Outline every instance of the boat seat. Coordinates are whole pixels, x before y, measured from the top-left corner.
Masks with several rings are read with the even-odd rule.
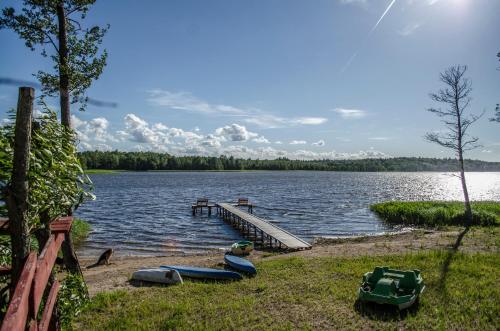
[[[415,274],[413,271],[406,271],[408,272],[404,272],[404,276],[399,282],[399,287],[407,289],[412,289],[416,288],[418,284],[416,275]]]
[[[373,291],[373,294],[384,296],[389,296],[397,292],[397,285],[395,280],[388,278],[381,278],[376,284],[376,285]]]
[[[375,284],[381,279],[384,275],[385,268],[377,266],[371,274],[368,280],[370,283]]]
[[[403,279],[405,275],[398,273],[385,272],[384,275],[384,277],[387,277],[395,279]]]

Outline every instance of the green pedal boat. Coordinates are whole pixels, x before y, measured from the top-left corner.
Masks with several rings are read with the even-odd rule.
[[[415,303],[418,297],[424,290],[425,286],[419,270],[405,271],[390,269],[387,267],[376,267],[373,272],[368,272],[364,274],[363,281],[359,290],[359,300],[375,302],[379,304],[385,304],[396,305],[400,310],[408,308]]]
[[[253,250],[254,246],[253,242],[244,240],[245,241],[240,241],[236,243],[234,243],[231,247],[231,253],[238,256],[247,255]]]

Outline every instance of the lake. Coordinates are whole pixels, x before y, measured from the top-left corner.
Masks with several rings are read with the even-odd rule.
[[[191,205],[199,197],[208,197],[211,202],[234,202],[239,197],[248,197],[256,206],[254,213],[309,241],[318,236],[345,236],[380,233],[399,230],[385,223],[369,210],[369,204],[391,200],[458,200],[463,198],[459,179],[450,174],[438,173],[376,173],[283,171],[279,172],[123,172],[112,174],[91,175],[97,199],[86,203],[77,210],[75,215],[90,222],[93,230],[87,241],[78,248],[79,256],[97,255],[105,248],[113,247],[118,255],[161,255],[198,253],[205,250],[223,248],[242,238],[238,232],[214,215],[208,217],[205,211],[204,215],[191,216]],[[500,200],[500,173],[467,173],[470,197],[475,200]]]

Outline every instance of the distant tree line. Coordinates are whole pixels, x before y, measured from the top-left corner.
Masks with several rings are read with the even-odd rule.
[[[456,159],[450,158],[446,159],[407,157],[348,160],[292,160],[285,158],[280,158],[272,160],[246,159],[235,158],[231,156],[210,157],[206,156],[175,156],[165,153],[146,152],[96,151],[88,151],[78,153],[82,166],[86,169],[133,170],[137,171],[156,170],[285,170],[347,171],[367,172],[372,171],[458,171],[459,169]],[[468,171],[500,171],[500,162],[488,162],[476,160],[465,160],[465,166]]]

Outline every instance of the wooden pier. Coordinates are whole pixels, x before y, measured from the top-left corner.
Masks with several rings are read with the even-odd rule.
[[[274,248],[297,250],[309,249],[313,246],[296,236],[267,221],[252,214],[246,212],[240,209],[236,206],[228,203],[218,203],[216,206],[218,215],[242,232],[248,239],[252,240],[257,244]]]
[[[199,210],[200,214],[203,214],[203,208],[206,208],[208,211],[208,216],[211,216],[212,212],[212,208],[218,207],[214,204],[209,204],[209,200],[206,198],[199,198],[196,203],[191,205],[192,211],[192,215],[195,216],[198,212]],[[248,208],[248,213],[253,213],[253,209],[254,205],[250,203],[248,199],[246,198],[239,198],[236,204],[232,205],[235,206],[244,206]],[[1,229],[1,221],[0,223],[0,231]]]
[[[211,216],[212,211],[213,210],[211,209],[216,207],[216,205],[210,205],[207,198],[199,198],[195,204],[192,204],[192,214],[194,217],[197,213],[199,209],[201,215],[202,213],[203,215],[203,208],[207,208],[208,212],[208,216]]]

